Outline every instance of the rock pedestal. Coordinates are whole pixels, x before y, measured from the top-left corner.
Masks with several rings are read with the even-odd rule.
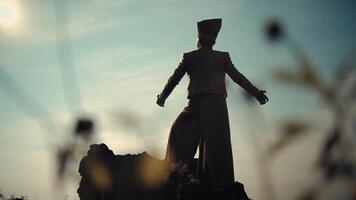
[[[165,161],[154,158],[145,152],[134,155],[116,155],[104,144],[92,144],[87,154],[80,162],[79,172],[82,177],[77,191],[81,200],[189,200],[206,199],[247,200],[249,199],[245,193],[243,185],[237,182],[230,187],[215,191],[204,188],[194,176],[191,172],[195,171],[197,159],[187,165],[185,164],[171,165]]]

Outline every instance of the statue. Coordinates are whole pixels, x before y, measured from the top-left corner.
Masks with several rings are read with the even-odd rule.
[[[199,160],[198,169],[196,174],[200,181],[205,187],[217,190],[231,186],[234,182],[233,157],[232,154],[228,113],[226,102],[227,93],[225,83],[225,75],[228,74],[234,82],[239,85],[258,100],[261,105],[266,103],[269,100],[265,94],[266,91],[257,89],[247,78],[236,69],[232,62],[228,52],[217,51],[212,48],[220,30],[222,23],[222,19],[208,19],[197,23],[198,31],[197,50],[182,54],[183,58],[168,81],[163,90],[157,97],[156,103],[160,106],[164,108],[165,101],[185,74],[189,75],[188,97],[189,101],[188,104],[179,115],[171,127],[166,154],[166,160],[172,163],[188,163],[193,159],[199,145]]]

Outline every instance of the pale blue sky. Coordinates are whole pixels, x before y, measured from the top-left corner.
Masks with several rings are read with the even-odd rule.
[[[185,77],[168,99],[164,110],[155,105],[155,97],[161,90],[176,66],[184,52],[195,49],[196,34],[196,22],[203,19],[219,17],[223,19],[223,25],[214,49],[229,51],[233,61],[240,71],[259,87],[267,90],[271,101],[261,109],[271,130],[275,130],[277,124],[287,116],[302,116],[307,119],[321,118],[326,121],[330,120],[326,112],[316,104],[317,98],[313,93],[297,87],[279,86],[271,77],[271,69],[282,67],[293,69],[295,62],[282,46],[269,44],[263,34],[263,27],[265,22],[272,17],[280,18],[287,27],[288,31],[298,40],[316,65],[321,74],[326,80],[330,80],[333,72],[337,66],[356,45],[355,3],[351,0],[334,1],[330,0],[275,0],[267,1],[245,0],[140,0],[78,0],[68,1],[71,38],[75,66],[81,93],[84,113],[90,113],[98,122],[98,140],[106,143],[117,153],[136,153],[145,150],[153,151],[157,156],[163,157],[170,125],[186,103],[186,91],[187,81]],[[50,111],[57,124],[59,136],[50,136],[54,142],[69,132],[71,117],[64,96],[56,50],[55,18],[53,2],[44,0],[30,1],[14,1],[21,12],[21,19],[16,26],[8,29],[0,26],[0,64],[18,83],[31,96]],[[0,188],[6,193],[27,194],[32,199],[50,199],[51,170],[53,166],[51,153],[46,150],[42,135],[51,133],[43,132],[31,117],[25,114],[0,87]],[[252,199],[262,199],[257,181],[252,141],[247,123],[246,108],[238,89],[230,89],[228,98],[235,163],[236,178],[246,184],[246,188]],[[320,142],[319,136],[314,136],[306,142],[293,147],[275,163],[275,183],[278,196],[282,199],[288,199],[290,193],[297,193],[307,180],[308,169],[301,170],[301,176],[286,177],[292,165],[302,169],[309,165],[315,153],[305,158],[305,162],[296,162],[300,158],[299,147],[316,150],[314,146]],[[141,127],[133,130],[120,127],[115,117],[132,111],[134,116],[140,116]],[[263,140],[269,141],[275,135],[269,132],[258,136]],[[75,188],[67,192],[73,197]]]

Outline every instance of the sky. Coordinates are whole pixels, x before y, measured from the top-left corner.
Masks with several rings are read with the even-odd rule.
[[[267,41],[263,31],[265,23],[271,19],[279,19],[292,37],[297,41],[311,59],[323,79],[330,83],[337,67],[356,46],[355,2],[351,0],[334,1],[330,0],[273,0],[269,1],[243,0],[225,0],[221,1],[207,0],[85,0],[67,1],[68,21],[56,21],[56,13],[63,17],[63,12],[55,1],[0,0],[0,67],[36,102],[48,111],[51,115],[35,112],[35,117],[25,111],[39,111],[31,105],[19,106],[19,101],[0,86],[0,190],[7,194],[28,195],[30,199],[52,199],[52,190],[54,162],[53,151],[50,146],[60,145],[70,134],[74,119],[81,115],[91,116],[97,124],[96,142],[105,142],[116,154],[137,153],[146,151],[160,158],[164,156],[169,130],[175,118],[187,103],[186,90],[188,78],[184,78],[167,100],[164,109],[155,104],[156,97],[179,62],[183,53],[194,50],[197,36],[196,22],[207,18],[223,18],[223,25],[214,49],[229,52],[236,67],[259,88],[265,89],[271,101],[257,110],[263,118],[259,126],[251,126],[249,112],[240,90],[229,81],[228,99],[236,180],[243,182],[251,199],[264,199],[258,179],[253,128],[257,137],[264,144],[272,141],[281,122],[289,118],[298,118],[315,122],[315,131],[306,140],[298,141],[278,156],[271,165],[274,185],[278,199],[289,199],[315,180],[310,169],[324,132],[331,120],[328,110],[318,104],[318,98],[312,91],[299,87],[282,85],[272,79],[271,70],[279,68],[294,69],[297,64],[283,44],[273,44]],[[68,44],[78,86],[72,85],[70,90],[79,90],[80,98],[72,97],[70,104],[66,98],[68,91],[62,77],[58,42]],[[37,122],[44,119],[55,120],[55,128],[50,131],[43,129]],[[73,179],[71,187],[61,192],[73,199],[78,199],[75,193],[77,179]],[[68,40],[56,37],[65,24],[70,32]],[[121,124],[121,118],[133,118],[138,126],[128,127]],[[290,168],[298,169],[299,173],[291,173]]]

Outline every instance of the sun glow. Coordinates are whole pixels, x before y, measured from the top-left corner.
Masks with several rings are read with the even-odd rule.
[[[16,1],[2,1],[0,0],[0,30],[3,29],[12,29],[18,26],[19,25],[20,17],[20,9]]]

